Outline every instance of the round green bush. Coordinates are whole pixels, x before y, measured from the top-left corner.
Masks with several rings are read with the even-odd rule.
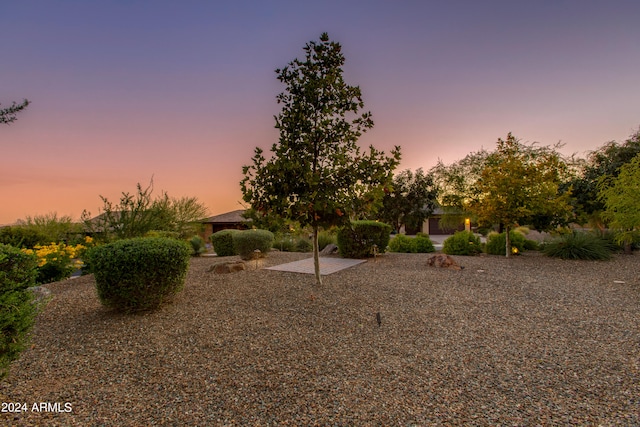
[[[573,232],[573,233],[562,235],[545,244],[542,248],[542,252],[547,256],[565,259],[598,260],[608,260],[611,256],[611,250],[608,242],[596,234],[584,232]]]
[[[10,363],[17,358],[28,342],[28,335],[33,325],[37,309],[33,301],[33,295],[27,289],[35,284],[37,273],[37,261],[35,256],[23,253],[17,248],[8,245],[0,244],[0,379],[8,373]]]
[[[104,306],[119,311],[130,312],[156,309],[166,300],[172,297],[183,289],[191,253],[191,249],[188,243],[174,239],[158,237],[159,238],[137,238],[121,240],[91,249],[89,253],[90,260],[95,277],[98,296]]]
[[[219,257],[238,255],[234,248],[233,239],[233,235],[241,232],[240,230],[230,229],[222,230],[215,233],[210,236],[211,241],[215,252]]]
[[[197,257],[204,253],[206,249],[205,246],[204,239],[197,235],[192,237],[189,241],[190,244],[192,248],[192,255]]]
[[[255,229],[256,230],[246,230],[233,234],[233,244],[235,252],[243,259],[246,260],[254,259],[260,257],[265,257],[272,247],[274,240],[274,235],[271,231]]]
[[[444,241],[442,252],[451,255],[475,255],[482,252],[480,237],[475,236],[472,232],[466,231],[458,231]]]
[[[504,256],[506,253],[506,235],[504,231],[503,233],[490,233],[487,238],[485,249],[487,254],[498,255]],[[526,239],[522,234],[516,231],[510,231],[510,238],[512,250],[514,254],[520,253],[526,250]],[[513,250],[514,247],[517,250]]]
[[[385,253],[390,240],[391,225],[375,221],[361,220],[363,221],[352,221],[350,225],[344,227],[339,230],[337,237],[339,252],[341,256],[349,258],[364,258],[374,256],[374,244],[377,249],[378,254]]]
[[[419,234],[414,238],[415,252],[418,253],[428,253],[435,252],[435,248],[431,240],[428,235],[423,235]]]
[[[389,244],[389,249],[391,252],[406,253],[412,253],[416,252],[416,246],[414,242],[414,239],[402,234],[398,234],[391,238]]]

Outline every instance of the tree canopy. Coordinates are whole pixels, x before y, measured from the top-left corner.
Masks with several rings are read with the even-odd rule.
[[[625,246],[625,252],[630,252],[632,243],[640,238],[640,153],[631,160],[620,167],[618,175],[614,178],[605,176],[600,181],[599,186],[600,190],[599,200],[603,202],[605,209],[603,216],[609,223],[610,227],[616,231],[618,241]]]
[[[441,160],[429,172],[437,189],[437,199],[438,203],[445,214],[440,221],[440,225],[445,228],[455,228],[473,213],[467,211],[469,204],[473,199],[478,197],[478,191],[476,185],[485,166],[490,153],[484,149],[479,151],[470,153],[462,159],[449,165],[445,165]]]
[[[437,193],[431,174],[425,174],[420,167],[415,173],[408,169],[403,171],[394,176],[391,190],[386,192],[383,198],[382,205],[379,217],[390,225],[398,232],[403,225],[407,231],[420,231],[423,223],[434,210],[437,203],[436,197]]]
[[[372,146],[364,153],[357,144],[358,137],[373,127],[371,112],[362,112],[364,105],[359,87],[349,85],[344,81],[342,67],[345,61],[340,44],[330,40],[327,33],[323,33],[318,41],[311,41],[304,46],[305,59],[295,59],[282,69],[277,69],[278,78],[287,88],[277,96],[277,102],[282,105],[282,110],[275,118],[280,140],[271,147],[272,156],[267,160],[261,148],[257,147],[251,165],[243,167],[244,178],[241,182],[243,200],[259,213],[278,215],[312,227],[314,232],[314,255],[317,282],[320,283],[317,237],[319,227],[338,225],[354,217],[360,217],[380,203],[384,189],[390,182],[392,174],[400,159],[400,149],[396,146],[389,157]]]
[[[574,206],[580,223],[590,222],[594,225],[603,227],[601,214],[605,209],[605,200],[599,196],[600,188],[599,181],[617,177],[620,172],[622,166],[632,161],[640,152],[640,130],[638,130],[623,143],[611,141],[590,153],[579,174],[564,186],[570,188],[572,193]]]

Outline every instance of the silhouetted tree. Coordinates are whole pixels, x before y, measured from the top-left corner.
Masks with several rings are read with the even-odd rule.
[[[436,196],[437,194],[432,175],[424,173],[420,167],[414,174],[411,170],[407,169],[394,176],[391,191],[387,191],[383,197],[382,206],[378,216],[387,223],[391,225],[398,232],[403,225],[406,230],[419,230],[424,222],[434,210],[437,204]]]
[[[6,108],[0,108],[0,124],[9,124],[16,120],[16,114],[21,111],[25,109],[31,102],[25,99],[22,103],[18,104],[15,102],[12,103],[12,105]]]

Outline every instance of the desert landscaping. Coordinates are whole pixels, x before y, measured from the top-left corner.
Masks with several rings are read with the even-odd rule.
[[[616,255],[609,261],[569,261],[549,258],[533,252],[508,259],[497,256],[454,257],[463,270],[426,267],[427,254],[388,254],[324,277],[323,286],[317,286],[312,275],[265,270],[269,266],[306,258],[310,254],[273,252],[263,260],[247,262],[247,271],[216,275],[210,267],[230,258],[192,258],[184,291],[157,311],[128,315],[110,312],[99,303],[92,275],[46,285],[53,297],[37,319],[29,347],[14,364],[0,387],[3,402],[27,403],[27,413],[1,413],[1,424],[17,426],[274,425],[640,425],[640,263],[637,255]],[[33,412],[33,403],[58,401],[60,411]]]

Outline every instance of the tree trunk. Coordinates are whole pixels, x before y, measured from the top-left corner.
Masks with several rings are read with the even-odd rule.
[[[507,258],[511,256],[511,246],[510,235],[509,231],[510,227],[509,226],[505,226],[505,236],[506,256]]]
[[[626,242],[623,244],[624,254],[628,255],[632,255],[632,246],[631,242]]]
[[[317,285],[322,285],[322,281],[320,273],[319,256],[318,233],[318,226],[314,224],[313,229],[313,241],[314,263],[314,269],[316,280]]]

